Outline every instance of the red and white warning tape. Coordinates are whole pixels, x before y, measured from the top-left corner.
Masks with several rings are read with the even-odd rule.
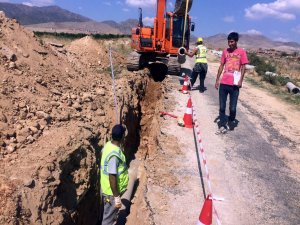
[[[205,153],[202,141],[201,135],[200,128],[196,114],[196,112],[193,104],[192,106],[193,115],[193,119],[197,140],[198,148],[200,151],[203,164],[205,168],[207,185],[208,185],[209,191],[211,193],[213,202],[214,201],[223,201],[224,199],[222,198],[214,197],[214,195],[212,195],[212,190],[210,178],[209,173],[206,156]],[[216,222],[217,220],[218,225],[222,225],[221,224],[218,213],[214,206],[213,205],[213,210],[216,217]],[[190,89],[191,91],[192,89],[190,82],[189,81]],[[192,98],[190,91],[189,93],[189,97]]]

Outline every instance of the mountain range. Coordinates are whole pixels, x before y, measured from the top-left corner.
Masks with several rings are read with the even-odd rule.
[[[125,21],[118,23],[112,20],[98,22],[91,19],[69,11],[56,6],[37,7],[33,7],[21,4],[4,3],[0,3],[0,10],[4,11],[7,17],[14,18],[29,29],[36,31],[58,32],[81,33],[91,33],[114,34],[131,34],[131,28],[138,24],[138,20],[134,19],[129,19]],[[284,51],[300,51],[300,44],[295,42],[285,42],[273,41],[264,36],[260,35],[241,34],[241,37],[239,42],[239,46],[248,49],[256,49],[260,48],[269,49],[274,49]],[[218,49],[227,47],[227,38],[226,34],[219,34],[204,38],[205,44],[212,48]],[[191,42],[194,42],[195,37],[191,38]]]

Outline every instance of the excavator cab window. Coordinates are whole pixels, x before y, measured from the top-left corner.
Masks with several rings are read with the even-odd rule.
[[[170,25],[171,19],[169,15],[167,15],[166,18],[166,39],[169,40],[170,40],[170,27],[171,23]]]
[[[139,35],[140,33],[140,29],[138,27],[136,30],[136,35]]]
[[[172,43],[173,47],[179,48],[182,47],[183,36],[184,24],[184,17],[180,16],[176,16],[178,17],[173,17],[173,41]],[[188,21],[187,21],[185,35],[185,41],[184,46],[187,47],[188,45],[188,39],[189,35],[188,26]]]

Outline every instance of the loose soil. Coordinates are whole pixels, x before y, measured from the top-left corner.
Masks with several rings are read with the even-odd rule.
[[[155,82],[147,69],[133,73],[126,70],[124,65],[127,40],[96,41],[90,37],[58,43],[58,40],[36,38],[33,33],[22,28],[15,20],[10,20],[0,13],[0,102],[0,224],[97,224],[100,212],[98,171],[99,153],[102,146],[109,139],[112,126],[119,120],[127,127],[128,132],[124,147],[128,161],[135,160],[139,161],[138,182],[126,224],[179,224],[196,224],[205,196],[209,192],[202,162],[199,170],[193,130],[178,126],[176,119],[167,116],[161,117],[159,111],[166,111],[182,117],[185,111],[188,97],[178,91],[183,78],[167,76],[162,82]],[[217,128],[215,120],[218,115],[218,95],[213,86],[218,64],[211,56],[209,62],[209,71],[206,81],[208,90],[204,93],[192,91],[193,104],[196,110],[208,164],[213,194],[225,198],[224,202],[213,202],[223,224],[299,224],[300,194],[300,154],[299,150],[300,122],[299,110],[294,106],[283,102],[246,82],[241,91],[237,117],[239,123],[235,130],[220,136],[214,134]],[[116,119],[109,58],[109,52],[111,45],[116,78],[116,96],[119,112]],[[193,66],[191,60],[187,60],[185,67],[188,71]],[[217,224],[214,216],[213,223]]]

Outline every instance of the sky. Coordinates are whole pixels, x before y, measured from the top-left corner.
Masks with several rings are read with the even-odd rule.
[[[294,41],[300,43],[300,0],[193,0],[192,10],[189,13],[196,25],[195,36],[200,36],[205,37],[214,35],[220,33],[228,33],[232,31],[236,31],[240,33],[259,34],[266,36],[272,40],[283,41]],[[83,15],[97,21],[112,20],[118,22],[133,18],[138,20],[138,7],[142,7],[143,11],[144,24],[151,25],[152,21],[155,16],[156,4],[157,0],[0,0],[0,2],[20,3],[32,6],[39,6],[56,5],[67,10]],[[176,0],[167,0],[167,11],[173,11]]]

